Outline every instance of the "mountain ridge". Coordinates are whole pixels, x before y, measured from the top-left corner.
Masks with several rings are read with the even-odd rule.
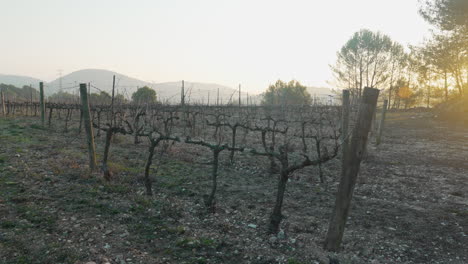
[[[13,85],[19,88],[23,88],[21,87],[26,86],[38,87],[38,83],[42,81],[42,80],[32,77],[28,76],[16,75],[4,74],[0,74],[0,83],[2,83],[8,85]]]
[[[91,88],[91,93],[98,93],[104,91],[111,94],[113,76],[116,75],[116,94],[123,94],[126,98],[130,98],[132,93],[136,91],[139,87],[147,86],[155,90],[157,93],[159,100],[170,103],[179,103],[181,96],[182,81],[166,82],[156,83],[144,81],[114,71],[103,69],[94,69],[90,68],[72,72],[45,84],[45,93],[49,96],[60,91],[72,93],[77,93],[79,83],[89,83]],[[238,90],[231,87],[214,83],[195,82],[185,81],[184,85],[186,97],[186,102],[199,103],[207,103],[214,104],[218,102],[224,104],[230,101],[238,102]],[[322,87],[307,87],[308,92],[313,96],[321,97],[325,97],[332,94],[330,89]],[[241,92],[241,101],[245,104],[247,100],[251,103],[257,104],[261,102],[261,94],[257,94]],[[24,83],[28,83],[20,86],[34,84],[33,87],[37,87],[37,83],[41,80],[25,76],[15,76]],[[0,84],[4,80],[8,82],[9,78],[2,78],[2,76],[9,76],[0,74]],[[15,83],[21,83],[19,80]],[[217,99],[218,95],[219,90],[219,99]]]

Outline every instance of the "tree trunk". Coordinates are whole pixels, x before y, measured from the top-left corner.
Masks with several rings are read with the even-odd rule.
[[[147,161],[145,166],[145,170],[144,179],[146,190],[146,195],[151,196],[152,196],[152,183],[149,174],[150,168],[152,163],[153,155],[154,157],[154,152],[156,145],[153,141],[151,141],[148,153],[149,153],[148,156]]]
[[[51,121],[53,109],[51,105],[49,112],[48,122],[48,126],[50,129],[51,125]]]
[[[109,128],[106,132],[106,136],[104,153],[103,157],[102,168],[103,174],[105,179],[109,181],[111,178],[111,173],[110,171],[107,163],[109,154],[110,146],[113,133],[113,131],[111,127],[109,127]]]
[[[234,160],[234,156],[235,152],[234,148],[236,147],[236,138],[237,126],[234,126],[232,130],[233,134],[232,135],[232,143],[231,147],[234,149],[231,150],[230,157],[230,163],[233,164]]]
[[[319,161],[321,159],[321,157],[320,140],[316,140],[316,147],[317,157]],[[323,183],[325,182],[324,179],[322,168],[322,165],[320,161],[318,164],[319,174],[320,182]]]
[[[217,179],[219,160],[219,156],[220,150],[214,148],[213,153],[213,158],[212,177],[212,187],[211,192],[209,196],[206,201],[206,206],[209,210],[214,211],[214,204],[215,195],[217,188]]]
[[[281,175],[278,184],[276,201],[274,209],[270,217],[269,232],[275,234],[279,231],[279,227],[282,219],[282,214],[281,214],[284,195],[286,189],[286,185],[288,180],[288,176],[287,172],[283,171],[282,170]]]

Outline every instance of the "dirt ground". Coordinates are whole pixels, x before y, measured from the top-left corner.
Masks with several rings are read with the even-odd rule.
[[[0,119],[0,263],[116,263],[120,264],[141,263],[264,263],[341,263],[468,263],[468,129],[453,126],[434,120],[429,113],[408,113],[389,113],[382,145],[376,147],[371,142],[366,160],[362,165],[359,182],[355,190],[352,210],[346,227],[342,251],[338,253],[323,252],[322,247],[334,201],[340,167],[339,158],[323,166],[327,183],[320,184],[317,168],[308,168],[296,174],[288,184],[280,233],[276,236],[267,234],[268,218],[274,204],[277,176],[266,173],[267,161],[244,153],[236,154],[235,165],[226,164],[228,153],[224,153],[219,179],[216,213],[208,214],[203,204],[203,195],[208,194],[210,183],[210,166],[206,165],[211,155],[202,149],[177,143],[159,165],[156,161],[153,171],[155,194],[152,198],[145,197],[142,178],[147,146],[143,143],[135,146],[128,138],[117,137],[111,148],[110,166],[115,174],[111,183],[104,182],[100,173],[90,173],[87,167],[86,140],[74,130],[64,135],[58,123],[53,129],[42,129],[35,118]],[[103,137],[97,139],[98,153],[103,153]]]

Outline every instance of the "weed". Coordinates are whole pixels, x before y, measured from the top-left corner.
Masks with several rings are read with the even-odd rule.
[[[0,227],[4,229],[9,229],[14,228],[16,227],[16,223],[12,221],[3,221],[0,223]]]

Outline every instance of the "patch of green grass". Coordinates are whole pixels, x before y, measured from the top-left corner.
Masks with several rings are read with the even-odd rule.
[[[287,263],[290,264],[304,264],[304,262],[302,262],[298,260],[297,260],[294,258],[289,258]]]
[[[91,202],[90,207],[97,209],[101,214],[106,215],[114,216],[117,215],[121,213],[121,211],[115,208],[110,204],[102,202],[103,203],[99,203],[100,202],[96,203],[92,203]]]
[[[15,198],[21,196],[21,195],[25,190],[25,189],[22,184],[16,181],[14,181],[14,174],[7,170],[5,170],[1,172],[0,177],[0,197],[6,201],[10,201]]]
[[[145,196],[138,196],[134,198],[134,200],[136,203],[136,204],[140,205],[145,208],[149,208],[150,206],[154,205],[153,201],[149,198]]]
[[[11,256],[7,261],[2,263],[9,264],[30,264],[53,263],[75,263],[85,256],[80,256],[80,254],[69,248],[64,248],[63,245],[55,242],[49,243],[39,247],[37,243],[30,243],[21,241],[17,239],[6,239],[4,243],[6,245],[9,252],[5,252]]]
[[[197,238],[190,237],[186,237],[181,239],[176,242],[176,246],[183,248],[187,248],[206,249],[213,249],[217,247],[217,242],[214,240],[210,238],[206,238],[202,237],[197,239]]]
[[[163,221],[157,217],[144,217],[140,218],[135,218],[132,223],[129,224],[129,230],[132,235],[134,239],[140,242],[147,242],[155,239],[162,236],[161,235],[165,232],[166,228]]]
[[[6,155],[0,155],[0,166],[4,165],[6,163],[8,159]]]
[[[4,221],[0,222],[0,227],[4,229],[8,229],[15,228],[17,226],[16,222],[5,220],[7,221]]]
[[[118,174],[124,172],[134,174],[140,174],[143,170],[143,168],[141,167],[136,167],[128,166],[124,164],[120,163],[113,161],[115,162],[108,162],[108,165],[111,170],[113,172]]]
[[[203,257],[198,257],[194,259],[190,262],[193,264],[204,264],[208,263],[206,259]]]
[[[212,239],[209,238],[205,238],[203,237],[199,239],[201,245],[205,247],[215,247],[216,243],[216,241]]]
[[[44,130],[44,129],[41,125],[37,124],[30,124],[29,128],[30,127],[32,129]]]
[[[19,206],[19,204],[16,208],[18,213],[19,213],[20,217],[27,220],[33,224],[50,229],[54,229],[53,228],[56,222],[57,218],[55,215],[48,214],[47,212],[41,210],[37,207],[29,206]]]
[[[129,193],[131,190],[129,186],[120,184],[106,184],[105,183],[103,191],[110,193],[125,194]]]
[[[184,226],[178,226],[174,228],[168,228],[167,230],[169,233],[176,234],[180,235],[185,233],[186,230]]]

